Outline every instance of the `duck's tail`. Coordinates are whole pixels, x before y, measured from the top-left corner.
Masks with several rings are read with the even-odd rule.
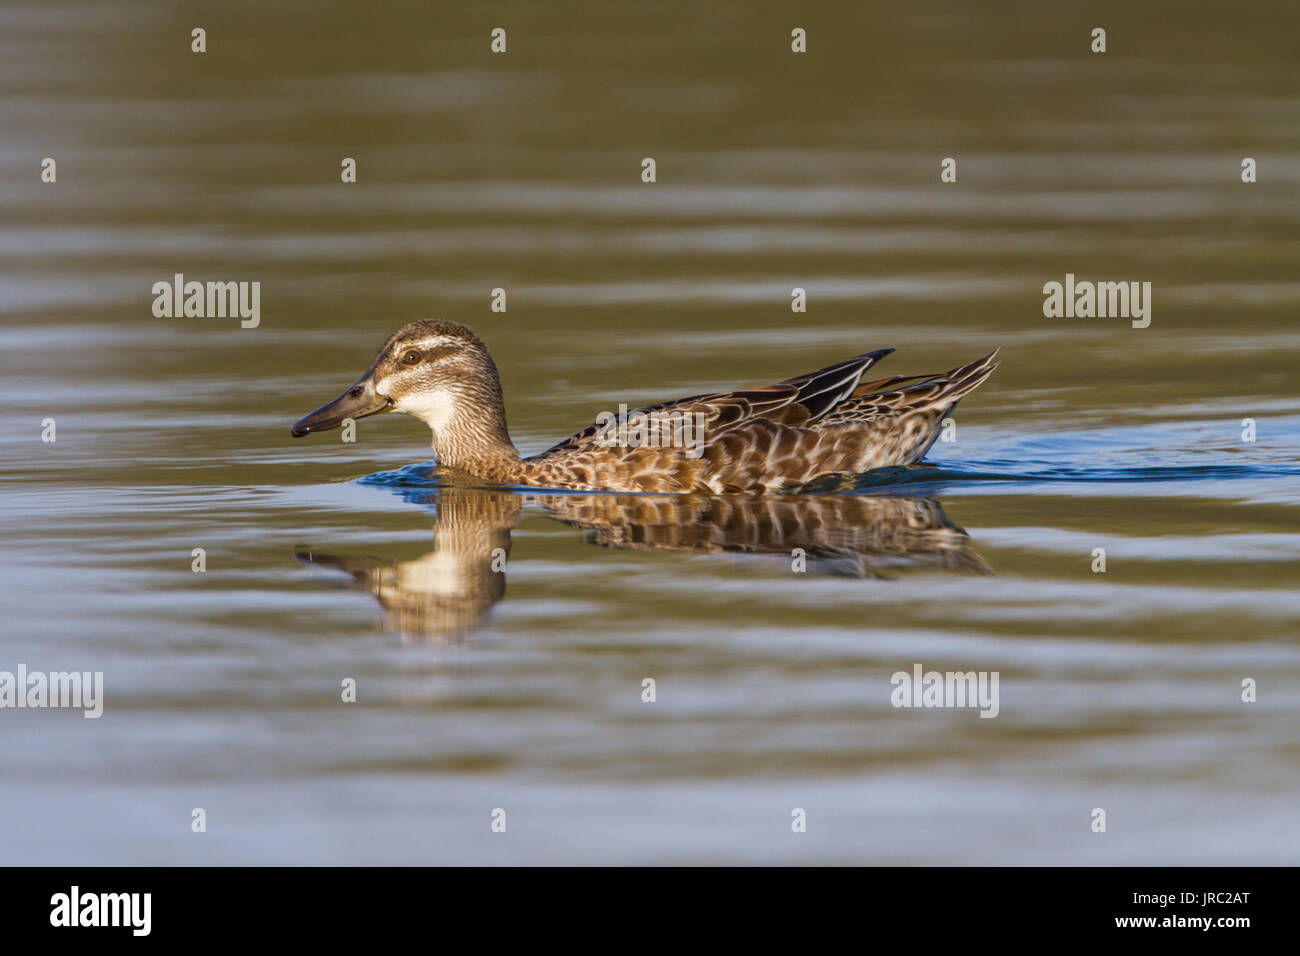
[[[975,361],[941,374],[899,376],[859,384],[851,396],[824,419],[826,427],[847,426],[849,471],[860,472],[880,467],[913,464],[921,460],[941,435],[943,424],[960,400],[984,382],[997,367],[997,350]]]
[[[1000,364],[994,361],[1000,350],[996,349],[981,358],[945,373],[894,377],[858,384],[852,397],[891,407],[900,413],[904,411],[919,411],[926,407],[934,405],[950,407],[985,381]]]

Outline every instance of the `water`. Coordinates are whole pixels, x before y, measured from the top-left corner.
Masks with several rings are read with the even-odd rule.
[[[45,2],[2,10],[0,437],[0,669],[104,671],[105,712],[0,710],[0,861],[8,863],[1295,863],[1300,653],[1300,418],[1296,262],[1300,260],[1300,118],[1294,11],[1271,6],[1103,5],[1082,18],[1031,4],[1009,19],[951,4],[832,5],[797,14],[774,6],[496,5],[510,52],[493,57],[480,13],[445,7],[80,6]],[[360,422],[355,445],[330,434],[292,441],[288,424],[353,382],[390,330],[428,315],[463,320],[483,335],[502,370],[514,440],[534,453],[616,406],[778,380],[874,347],[895,346],[881,374],[950,368],[1001,345],[1003,367],[958,409],[956,442],[937,444],[930,463],[772,500],[563,495],[448,485],[431,466],[424,426],[394,415]],[[1000,674],[1000,714],[891,708],[891,675],[917,665]],[[1065,276],[1153,282],[1153,323],[1043,317],[1042,285]],[[174,275],[262,282],[262,321],[153,318],[150,286]],[[1091,21],[1108,26],[1111,52],[1087,53]],[[809,54],[787,52],[791,25],[809,29]],[[208,28],[208,54],[188,52],[192,26]],[[1258,158],[1259,183],[1240,183],[1241,157]],[[358,159],[358,183],[338,182],[343,156]],[[944,156],[958,158],[958,183],[938,182]],[[658,183],[639,182],[642,157],[658,159]],[[38,181],[42,157],[57,158],[57,184]],[[790,313],[792,287],[808,289],[808,313]],[[508,312],[488,310],[495,287],[508,289]],[[1107,833],[1090,832],[1093,808],[1107,810]],[[792,809],[807,811],[807,833],[791,833]],[[506,809],[507,834],[490,831],[493,809]]]

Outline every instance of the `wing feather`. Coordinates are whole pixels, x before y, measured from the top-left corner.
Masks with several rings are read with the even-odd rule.
[[[706,434],[711,442],[721,434],[760,419],[780,425],[806,427],[815,424],[852,395],[866,370],[894,349],[882,349],[859,355],[831,366],[770,385],[695,396],[648,405],[628,412],[629,418],[634,415],[687,415],[702,414]],[[598,441],[604,432],[599,421],[534,457],[539,459],[561,451],[569,451],[586,447]]]

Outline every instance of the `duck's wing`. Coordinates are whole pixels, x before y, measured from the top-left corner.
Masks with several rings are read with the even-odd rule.
[[[806,427],[816,424],[843,403],[860,393],[860,380],[865,372],[894,349],[881,349],[859,355],[831,366],[770,385],[689,397],[642,407],[628,412],[626,417],[643,416],[669,422],[688,416],[703,426],[703,432],[712,440],[723,433],[760,421],[791,427]],[[598,421],[535,457],[542,458],[556,453],[583,449],[596,444],[604,445],[609,422]]]

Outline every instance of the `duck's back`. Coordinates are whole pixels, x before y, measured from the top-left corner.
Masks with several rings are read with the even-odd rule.
[[[959,399],[983,382],[994,369],[995,352],[971,364],[940,375],[903,376],[862,383],[863,373],[893,349],[881,349],[769,386],[692,397],[636,409],[620,419],[604,419],[520,465],[524,483],[545,487],[638,492],[762,492],[794,488],[829,474],[856,474],[880,467],[911,464],[922,459],[938,436],[942,421]]]

